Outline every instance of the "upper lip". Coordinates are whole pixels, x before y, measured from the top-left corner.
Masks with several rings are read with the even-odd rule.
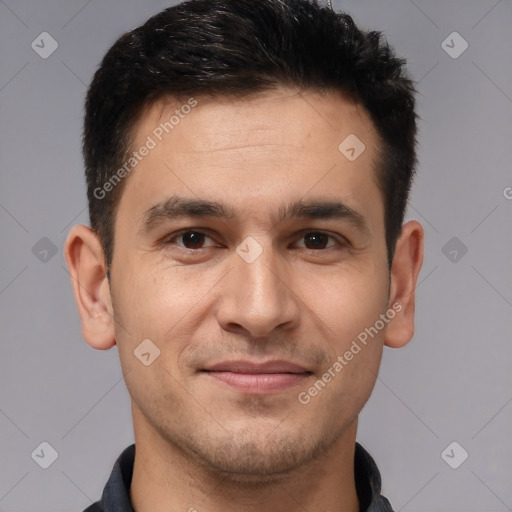
[[[205,371],[213,371],[222,372],[220,371],[239,373],[259,374],[270,373],[311,373],[300,365],[284,360],[276,360],[264,362],[257,362],[245,360],[236,360],[234,361],[224,361],[204,368]]]

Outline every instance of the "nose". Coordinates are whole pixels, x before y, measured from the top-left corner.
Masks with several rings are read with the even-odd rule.
[[[293,273],[286,267],[286,263],[278,259],[271,249],[266,248],[263,252],[255,261],[249,262],[245,260],[237,254],[233,254],[233,267],[226,277],[227,281],[217,309],[217,318],[220,326],[225,330],[231,332],[244,333],[251,337],[257,338],[268,337],[275,329],[292,330],[300,324],[300,300],[293,288]]]

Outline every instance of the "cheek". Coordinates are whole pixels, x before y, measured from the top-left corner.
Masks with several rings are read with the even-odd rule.
[[[323,328],[324,346],[328,354],[328,362],[320,379],[330,381],[328,392],[322,394],[322,398],[318,402],[318,407],[339,412],[341,406],[344,412],[340,415],[340,422],[347,414],[355,418],[367,401],[373,389],[378,373],[384,342],[386,325],[379,319],[387,310],[387,281],[351,279],[345,276],[322,284],[322,294],[316,297],[317,303],[315,313],[323,327],[317,327],[317,331]]]
[[[388,298],[388,289],[387,272],[370,264],[367,268],[346,267],[324,275],[316,275],[313,287],[311,282],[304,278],[301,287],[303,291],[302,296],[305,303],[310,307],[318,321],[319,326],[331,342],[330,346],[340,351],[363,331],[367,328],[375,324],[381,314],[386,311]]]
[[[144,266],[138,263],[137,272],[129,271],[118,281],[116,289],[120,292],[115,294],[114,311],[116,319],[116,340],[121,358],[128,362],[134,357],[133,351],[143,340],[150,339],[160,350],[160,361],[165,361],[165,365],[171,369],[175,367],[180,354],[190,341],[204,316],[201,300],[216,281],[203,273],[201,279],[197,278],[197,271],[193,273],[182,267],[159,269],[146,272]]]
[[[176,362],[190,335],[188,314],[196,301],[194,294],[184,293],[172,277],[174,272],[168,271],[169,276],[158,275],[154,273],[145,274],[143,268],[139,266],[137,272],[127,272],[117,284],[118,293],[115,297],[116,339],[123,374],[130,394],[139,407],[147,413],[152,409],[154,415],[158,415],[159,408],[153,405],[158,401],[165,410],[167,404],[178,407],[180,399],[181,380],[176,368]]]
[[[128,330],[139,336],[158,336],[162,329],[171,328],[174,319],[180,315],[182,309],[187,308],[187,302],[193,302],[194,290],[184,295],[182,278],[170,269],[160,272],[151,271],[143,262],[138,262],[131,265],[128,263],[124,273],[117,282],[115,300],[116,310],[116,316],[123,320],[127,325]]]
[[[381,315],[386,313],[388,300],[388,288],[387,271],[382,266],[370,264],[364,270],[353,268],[343,271],[321,283],[321,293],[316,293],[316,314],[329,329],[325,331],[329,343],[327,348],[330,354],[329,366],[336,376],[330,393],[325,393],[325,400],[334,408],[343,403],[350,410],[359,412],[371,394],[377,376],[382,354],[386,324],[381,322]],[[336,361],[343,366],[335,367],[341,371],[336,372],[333,366]]]

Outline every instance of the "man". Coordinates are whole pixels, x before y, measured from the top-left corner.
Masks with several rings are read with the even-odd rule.
[[[120,455],[100,501],[86,510],[115,512],[346,511],[391,511],[391,505],[380,493],[380,475],[372,458],[356,441],[358,415],[371,394],[378,372],[383,346],[402,347],[412,338],[414,327],[414,292],[423,257],[423,229],[417,221],[402,222],[415,165],[416,121],[413,84],[404,73],[403,64],[376,32],[360,32],[350,17],[308,0],[191,0],[160,12],[140,27],[122,36],[106,54],[88,92],[85,117],[84,148],[91,226],[74,226],[64,248],[87,344],[103,351],[117,345],[125,381],[131,397],[135,443]]]

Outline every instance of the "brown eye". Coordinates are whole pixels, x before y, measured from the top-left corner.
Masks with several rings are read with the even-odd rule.
[[[303,234],[297,243],[299,248],[314,251],[319,251],[336,248],[334,247],[342,248],[347,247],[349,244],[348,240],[341,235],[336,236],[325,232],[317,231],[310,231]]]
[[[208,236],[200,231],[190,230],[185,230],[187,231],[182,231],[168,238],[164,241],[165,245],[177,245],[183,248],[193,250],[198,250],[206,247],[210,247],[215,244],[210,243],[210,245],[205,245],[206,240],[213,240]]]
[[[304,237],[305,244],[308,249],[325,249],[328,243],[330,236],[324,233],[314,232],[311,233],[307,233]]]
[[[180,237],[185,247],[191,249],[196,249],[201,248],[202,244],[204,243],[205,235],[201,233],[193,231],[188,231],[181,234]]]

